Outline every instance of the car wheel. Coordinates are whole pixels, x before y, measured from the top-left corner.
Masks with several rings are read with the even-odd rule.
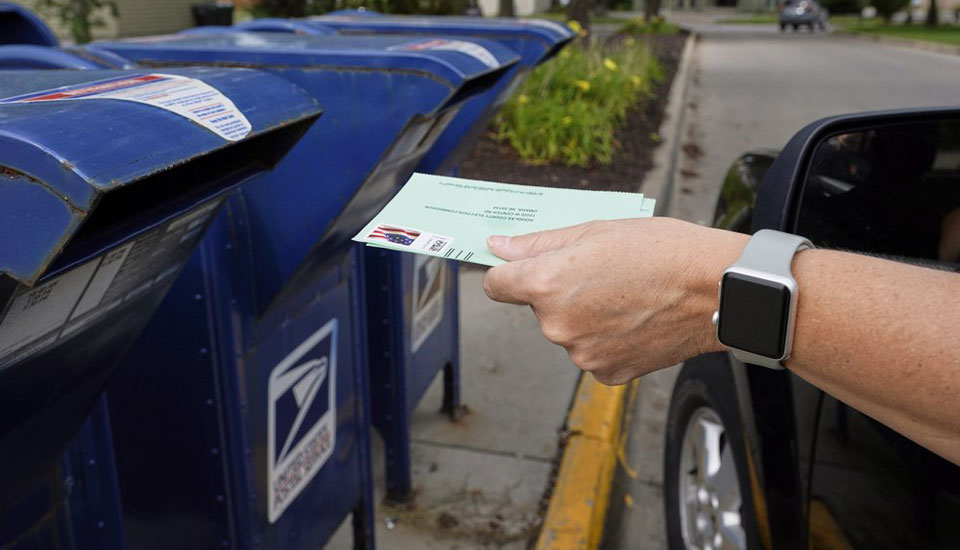
[[[815,28],[814,23],[811,22],[808,26],[809,26],[809,32],[813,33],[814,31],[815,33]]]
[[[792,30],[796,32],[799,29],[799,25],[797,24],[793,24],[792,26]]]
[[[669,549],[753,549],[759,547],[755,533],[752,498],[747,481],[748,473],[744,456],[745,448],[734,387],[725,359],[716,354],[712,361],[705,355],[685,365],[677,380],[671,400],[667,426],[664,471],[664,497]]]
[[[782,23],[780,23],[779,26],[781,32],[785,32],[786,28],[786,24]]]

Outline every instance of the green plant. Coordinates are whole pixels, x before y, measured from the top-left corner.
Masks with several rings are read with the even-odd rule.
[[[639,36],[653,34],[676,34],[680,29],[675,25],[667,22],[663,17],[656,16],[646,21],[639,17],[633,18],[624,23],[618,30],[618,33]]]
[[[37,0],[35,5],[38,10],[45,14],[56,18],[69,29],[74,40],[78,43],[84,43],[92,41],[92,29],[104,26],[107,22],[104,16],[108,14],[115,18],[118,16],[117,7],[113,0]]]
[[[525,161],[535,163],[558,163],[581,166],[610,163],[618,146],[614,135],[630,109],[651,96],[653,84],[663,78],[663,70],[647,46],[628,36],[615,47],[604,48],[592,42],[569,47],[549,63],[537,69],[504,107],[496,119],[496,133],[498,141],[509,143]]]

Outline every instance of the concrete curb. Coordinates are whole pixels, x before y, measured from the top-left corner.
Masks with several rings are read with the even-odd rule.
[[[960,46],[891,37],[875,34],[870,34],[847,30],[834,30],[832,34],[855,38],[861,40],[898,47],[943,54],[956,55],[960,55]]]
[[[567,422],[569,435],[557,476],[556,483],[536,546],[537,550],[590,550],[598,547],[602,539],[609,497],[616,466],[616,459],[623,433],[622,425],[627,397],[637,391],[637,383],[613,387],[602,385],[586,373],[581,378]]]
[[[653,161],[654,167],[645,177],[640,190],[647,196],[657,199],[656,215],[668,215],[674,192],[676,167],[678,162],[682,129],[686,111],[685,107],[689,93],[691,74],[690,67],[693,51],[699,35],[694,31],[687,29],[689,33],[681,57],[678,69],[670,89],[664,117],[658,132],[662,140],[661,146],[655,152]]]

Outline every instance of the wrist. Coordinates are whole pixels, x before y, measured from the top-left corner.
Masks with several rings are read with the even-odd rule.
[[[724,270],[737,261],[750,237],[744,234],[718,229],[710,229],[700,253],[699,263],[700,269],[696,270],[693,293],[695,297],[691,302],[696,309],[693,317],[696,321],[696,326],[692,327],[699,340],[699,353],[715,352],[727,349],[717,338],[716,327],[711,321],[714,313],[719,308],[719,285]]]

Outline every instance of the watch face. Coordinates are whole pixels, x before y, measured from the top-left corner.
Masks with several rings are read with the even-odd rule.
[[[774,359],[782,357],[784,352],[790,304],[790,291],[784,284],[733,272],[724,273],[721,288],[718,328],[718,338],[724,345]]]

